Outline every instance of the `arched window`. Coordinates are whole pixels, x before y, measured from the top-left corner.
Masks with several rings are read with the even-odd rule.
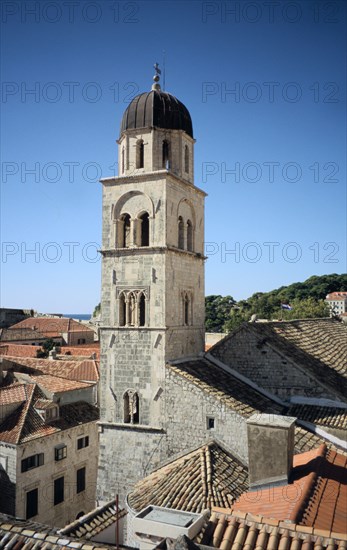
[[[162,146],[162,166],[163,168],[168,169],[170,168],[169,153],[170,153],[169,148],[169,142],[166,140],[164,140]]]
[[[184,249],[184,225],[183,218],[180,216],[179,215],[178,222],[178,248],[183,249]]]
[[[140,246],[149,246],[149,215],[148,213],[144,213],[144,214],[140,216],[141,224],[141,231]]]
[[[192,223],[189,219],[187,222],[187,250],[189,251],[193,251],[193,228]]]
[[[122,166],[122,172],[124,175],[125,169],[125,150],[123,145],[122,150],[122,156],[121,160]]]
[[[146,318],[146,301],[145,296],[142,292],[139,297],[139,326],[145,326]]]
[[[136,168],[143,168],[144,166],[144,144],[143,140],[138,140],[136,144]]]
[[[125,326],[126,324],[126,302],[124,293],[122,293],[119,297],[119,326]]]
[[[124,423],[139,424],[139,398],[137,392],[133,390],[127,390],[123,396],[124,406]]]
[[[122,234],[121,247],[125,248],[130,246],[130,225],[131,227],[130,219],[131,219],[129,214],[125,214],[121,217],[121,221],[123,222],[123,229]]]
[[[189,149],[187,145],[185,145],[184,158],[184,163],[185,171],[188,175],[189,171]]]
[[[188,326],[189,324],[190,319],[189,318],[189,309],[190,303],[188,294],[185,293],[183,301],[184,313],[184,325]]]

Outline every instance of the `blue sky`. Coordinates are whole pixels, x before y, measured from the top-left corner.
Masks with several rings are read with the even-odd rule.
[[[89,312],[100,299],[100,259],[96,252],[101,240],[101,186],[96,180],[116,173],[116,141],[123,112],[134,96],[151,88],[154,62],[166,60],[166,90],[178,97],[191,112],[195,138],[195,183],[209,194],[206,200],[206,294],[230,294],[236,299],[246,298],[256,291],[266,291],[318,274],[346,272],[346,3],[342,1],[187,1],[136,1],[132,2],[73,0],[62,2],[2,1],[2,22],[1,223],[2,254],[1,299],[2,307],[24,307],[53,312]]]

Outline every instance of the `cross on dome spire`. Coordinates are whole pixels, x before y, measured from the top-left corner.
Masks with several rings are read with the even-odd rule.
[[[152,90],[155,90],[160,91],[161,88],[159,83],[161,71],[159,67],[159,65],[157,62],[154,64],[154,68],[156,72],[157,73],[153,76],[153,80],[154,82],[152,86]]]

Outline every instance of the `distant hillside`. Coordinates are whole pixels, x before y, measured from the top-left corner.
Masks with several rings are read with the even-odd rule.
[[[283,286],[275,290],[263,294],[263,296],[277,296],[281,298],[281,300],[290,301],[294,299],[305,299],[310,297],[318,300],[325,299],[326,295],[331,292],[347,291],[347,274],[337,275],[339,274],[328,274],[330,275],[312,276],[305,281],[294,283],[288,286]],[[250,299],[257,295],[255,293]]]
[[[329,274],[331,275],[312,276],[305,281],[294,283],[288,286],[284,286],[266,293],[258,292],[246,300],[235,302],[231,296],[224,297],[215,295],[206,297],[206,330],[216,332],[228,332],[238,327],[242,322],[249,321],[253,315],[265,319],[283,319],[325,317],[330,314],[324,299],[328,293],[338,291],[347,291],[347,275]],[[289,305],[292,309],[288,310],[282,309],[281,304]]]

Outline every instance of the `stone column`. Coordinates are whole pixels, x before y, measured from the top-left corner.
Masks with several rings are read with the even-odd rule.
[[[130,301],[128,297],[125,300],[126,307],[126,311],[125,326],[129,326],[130,324]]]

